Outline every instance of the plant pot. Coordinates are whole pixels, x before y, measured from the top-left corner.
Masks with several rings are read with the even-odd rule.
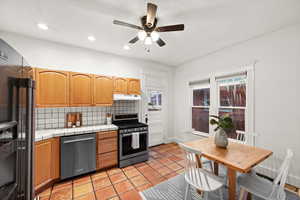
[[[219,130],[215,135],[215,143],[217,147],[223,148],[227,148],[228,144],[228,138],[226,133],[223,129],[219,129]]]

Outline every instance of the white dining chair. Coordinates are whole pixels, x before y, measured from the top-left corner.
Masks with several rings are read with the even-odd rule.
[[[201,190],[203,192],[203,196],[205,200],[209,199],[208,198],[208,193],[214,191],[219,190],[220,199],[222,200],[223,198],[222,187],[224,185],[222,179],[208,171],[200,167],[198,164],[197,156],[201,157],[201,152],[196,151],[193,149],[181,143],[178,145],[184,150],[185,154],[185,162],[186,160],[185,169],[185,179],[187,183],[185,194],[185,200],[189,200],[192,198],[190,190],[192,186],[195,189]]]
[[[244,144],[253,145],[253,144],[255,140],[258,135],[257,133],[245,132],[240,131],[236,131],[237,136],[235,137],[237,138],[229,138],[230,141],[239,143]]]
[[[288,172],[291,160],[293,156],[293,153],[291,149],[287,149],[287,153],[285,158],[280,168],[279,167],[278,173],[276,177],[273,182],[272,182],[257,175],[252,173],[246,174],[244,174],[238,177],[238,182],[240,189],[240,200],[243,200],[248,192],[253,194],[261,198],[268,200],[282,200],[286,199],[286,195],[284,189],[284,188],[288,174]]]
[[[203,165],[207,165],[212,173],[214,172],[213,163],[213,161],[208,159],[204,157],[201,157],[201,162]]]
[[[230,141],[235,142],[242,144],[252,145],[249,143],[255,141],[255,138],[259,135],[256,133],[251,133],[239,131],[236,131],[237,136],[235,137],[237,138],[229,138]],[[226,186],[228,185],[227,168],[224,170],[226,171],[226,175],[224,179],[225,185]],[[252,171],[252,173],[255,173],[255,171]],[[240,175],[239,173],[238,176]]]

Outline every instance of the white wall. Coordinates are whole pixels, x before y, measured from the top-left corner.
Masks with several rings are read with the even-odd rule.
[[[130,58],[106,53],[82,48],[33,38],[11,33],[0,31],[0,38],[2,38],[23,55],[28,62],[30,66],[35,67],[55,69],[79,72],[88,73],[100,74],[112,76],[118,76],[136,78],[142,78],[144,73],[149,73],[158,74],[166,79],[167,79],[166,96],[166,112],[171,120],[167,122],[168,124],[167,129],[168,131],[167,136],[173,134],[172,109],[172,99],[173,90],[172,85],[174,68],[158,63],[137,59]]]
[[[255,66],[255,114],[255,131],[260,134],[257,140],[257,145],[264,148],[274,151],[274,157],[283,157],[287,147],[292,148],[294,155],[291,171],[290,183],[300,186],[300,108],[299,110],[300,97],[300,25],[296,25],[252,40],[249,40],[234,46],[220,50],[210,55],[196,59],[177,68],[175,72],[174,83],[174,100],[175,115],[174,124],[175,135],[178,139],[184,132],[188,130],[189,124],[189,105],[188,98],[189,92],[188,81],[200,79],[208,77],[210,73],[232,71],[240,68],[257,60],[259,61]],[[272,164],[277,166],[281,163],[274,159],[270,159],[270,162],[263,163],[265,167],[273,167]]]

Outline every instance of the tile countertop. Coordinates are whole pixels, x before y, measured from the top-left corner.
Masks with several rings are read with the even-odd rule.
[[[54,129],[36,130],[35,133],[35,141],[39,141],[47,139],[54,137],[67,136],[81,134],[97,132],[102,131],[118,130],[118,127],[114,125],[98,125],[94,126],[87,126],[75,128],[68,128]]]

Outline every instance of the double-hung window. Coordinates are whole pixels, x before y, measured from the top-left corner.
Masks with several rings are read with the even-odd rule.
[[[242,74],[240,75],[216,79],[217,83],[217,87],[218,113],[219,116],[228,115],[232,118],[235,126],[235,128],[232,132],[228,134],[229,137],[235,139],[237,136],[237,131],[245,132],[246,128],[246,124],[247,102],[247,74]]]
[[[192,127],[193,131],[201,133],[209,133],[209,123],[210,103],[210,87],[209,82],[204,82],[202,83],[193,84],[191,85],[192,91],[192,109],[191,107],[192,113]]]
[[[231,138],[236,139],[238,134],[236,133],[250,132],[254,131],[253,124],[254,124],[253,105],[253,68],[247,68],[247,69],[226,74],[214,75],[213,73],[207,81],[198,81],[188,82],[191,89],[191,127],[193,133],[208,134],[214,134],[214,130],[215,126],[209,125],[210,115],[219,115],[217,116],[229,115],[233,120],[234,126],[235,128],[227,135]],[[251,141],[253,145],[255,141]]]

